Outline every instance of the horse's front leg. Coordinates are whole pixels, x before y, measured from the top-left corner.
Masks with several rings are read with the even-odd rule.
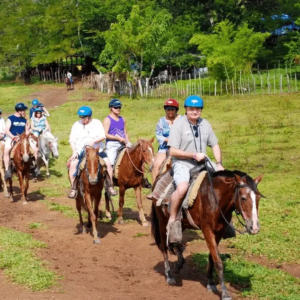
[[[135,192],[136,200],[139,212],[139,216],[142,223],[142,226],[146,226],[145,227],[149,225],[146,219],[144,214],[142,202],[141,195],[141,190],[142,190],[141,186],[137,186],[139,187],[134,188]]]
[[[175,265],[175,269],[174,271],[175,273],[179,273],[185,263],[185,258],[184,260],[183,254],[184,248],[182,244],[180,243],[175,246],[176,254],[178,259]]]
[[[109,204],[111,200],[111,198],[105,190],[105,206],[106,212],[105,210],[106,217],[107,219],[112,220],[112,218],[110,210],[110,206]]]
[[[81,201],[82,201],[80,197],[82,196],[80,195],[79,194],[76,198],[76,206],[79,216],[79,223],[80,221],[79,229],[79,233],[86,233],[86,228],[84,226],[84,222],[83,222],[81,210],[82,206]]]
[[[208,229],[204,229],[202,230],[206,240],[207,245],[209,249],[212,260],[208,265],[208,271],[207,276],[209,279],[208,285],[208,289],[213,291],[217,290],[212,278],[210,282],[210,277],[212,277],[212,272],[213,274],[212,267],[213,266],[212,261],[213,261],[215,267],[218,274],[220,286],[221,286],[222,298],[220,299],[225,300],[232,300],[232,299],[229,295],[226,287],[224,279],[224,275],[223,264],[218,251],[218,244],[220,240],[221,239],[215,236],[215,235],[209,227]],[[210,284],[211,281],[211,286]]]
[[[125,191],[125,187],[122,185],[120,185],[119,188],[119,201],[118,218],[118,224],[124,224],[123,215],[122,216],[123,211],[124,201]]]
[[[48,179],[50,177],[49,168],[49,158],[46,158],[43,154],[42,159],[45,165],[46,169],[46,175]]]
[[[28,203],[27,202],[25,195],[25,187],[24,180],[22,172],[18,170],[17,172],[19,180],[21,192],[21,200],[22,200],[24,205]]]
[[[4,170],[1,166],[0,168],[0,171],[3,184],[3,189],[5,194],[5,198],[9,198],[10,196],[8,192],[6,180],[5,182],[5,175]]]
[[[24,176],[25,183],[24,186],[24,195],[27,202],[28,199],[27,194],[29,186],[30,171],[29,170],[31,168],[28,168],[28,170],[25,175]]]
[[[89,217],[89,224],[90,222],[92,226],[93,236],[93,243],[96,244],[100,244],[100,240],[98,236],[97,228],[96,223],[97,221],[96,216],[94,212],[94,210],[92,206],[92,200],[90,194],[91,193],[85,192],[85,196],[86,204],[88,209]],[[97,208],[98,211],[98,205],[95,209]],[[97,215],[98,217],[98,212]]]

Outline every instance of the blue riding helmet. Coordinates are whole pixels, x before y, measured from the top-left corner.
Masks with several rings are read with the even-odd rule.
[[[44,111],[40,108],[36,108],[35,107],[34,112],[42,112]]]
[[[204,103],[202,98],[198,96],[194,95],[190,96],[186,98],[184,103],[184,107],[193,107],[202,108],[204,107]]]
[[[35,100],[32,100],[32,105],[34,105],[34,106],[39,104],[39,101],[37,99],[33,99]]]
[[[112,99],[109,103],[109,108],[114,107],[122,107],[122,104],[120,100],[116,99]]]
[[[77,112],[77,114],[80,116],[78,117],[83,117],[92,116],[92,109],[90,107],[86,106],[83,106],[79,108]]]
[[[24,111],[28,109],[28,107],[23,103],[18,103],[17,105],[16,103],[15,110],[18,111]]]
[[[42,103],[38,103],[38,107],[44,107],[44,104]]]

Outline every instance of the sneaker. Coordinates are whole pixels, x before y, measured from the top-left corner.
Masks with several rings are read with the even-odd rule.
[[[143,188],[152,189],[152,184],[147,180],[149,179],[145,178],[143,180]]]
[[[5,180],[10,179],[12,176],[11,172],[11,168],[10,168],[6,170],[5,173]]]
[[[118,193],[116,190],[115,191],[113,187],[109,187],[108,190],[111,196],[116,196]]]
[[[68,195],[68,198],[73,199],[75,199],[77,196],[77,190],[71,189],[71,190]]]

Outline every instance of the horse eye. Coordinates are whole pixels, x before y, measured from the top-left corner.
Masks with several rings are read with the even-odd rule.
[[[247,200],[245,196],[243,196],[241,197],[243,201],[246,201]]]

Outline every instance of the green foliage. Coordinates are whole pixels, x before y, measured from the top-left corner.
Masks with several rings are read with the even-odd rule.
[[[216,25],[213,33],[209,35],[205,34],[198,34],[194,35],[190,42],[192,44],[197,45],[202,54],[207,56],[207,61],[208,67],[212,68],[213,72],[213,76],[217,79],[231,79],[236,72],[249,73],[251,72],[251,68],[256,58],[263,47],[263,43],[269,35],[268,33],[254,33],[253,29],[249,29],[247,23],[242,25],[237,28],[231,23],[228,21],[223,21]]]
[[[144,64],[148,65],[150,72],[150,66],[155,64],[162,56],[170,50],[170,40],[167,39],[171,16],[166,10],[156,10],[150,6],[143,9],[136,4],[132,9],[130,16],[126,19],[124,15],[118,15],[118,22],[111,25],[110,29],[103,34],[106,44],[104,50],[100,56],[100,62],[108,65],[113,71],[121,73],[131,70],[131,65],[134,64],[138,69],[140,73],[144,70]]]
[[[0,268],[4,269],[4,273],[11,278],[14,282],[25,285],[34,291],[39,291],[44,290],[56,284],[58,278],[56,274],[48,269],[45,263],[33,254],[32,250],[36,248],[46,248],[47,244],[34,240],[30,234],[23,233],[3,227],[0,227]]]
[[[295,32],[293,35],[293,36],[290,41],[291,42],[285,43],[285,46],[287,46],[289,50],[289,51],[285,58],[290,61],[292,62],[296,61],[298,64],[300,61],[300,34],[299,32]]]

